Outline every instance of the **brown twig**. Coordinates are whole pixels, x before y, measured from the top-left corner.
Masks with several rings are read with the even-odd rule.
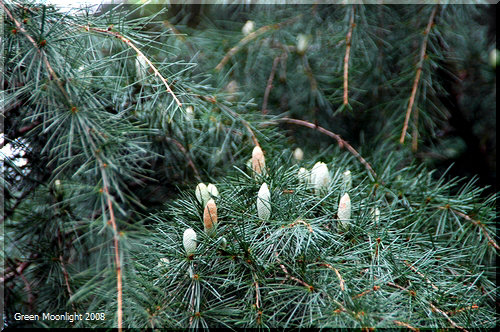
[[[108,187],[109,185],[106,174],[105,169],[105,165],[99,157],[98,160],[101,166],[101,171],[103,182],[103,190],[106,195],[110,218],[108,222],[112,226],[113,230],[114,250],[115,261],[117,276],[117,314],[118,330],[121,332],[122,330],[122,278],[121,263],[119,251],[119,235],[118,230],[115,219],[111,197]]]
[[[71,99],[64,87],[62,82],[59,78],[56,73],[53,69],[48,60],[44,51],[40,47],[38,43],[34,40],[22,26],[21,23],[16,20],[11,13],[4,4],[3,1],[0,1],[0,5],[9,18],[14,22],[17,28],[30,42],[34,47],[39,55],[40,55],[48,70],[50,75],[51,79],[54,79],[59,89],[63,94],[67,100],[71,103]]]
[[[100,33],[107,34],[113,36],[126,44],[136,52],[138,57],[145,60],[148,65],[153,71],[155,75],[160,79],[179,107],[182,107],[182,103],[178,99],[168,84],[166,79],[162,76],[158,70],[154,65],[144,54],[144,53],[131,42],[130,39],[126,38],[117,32],[104,29],[87,26],[82,26],[87,31],[94,31]]]
[[[468,215],[458,211],[446,205],[447,206],[439,206],[438,209],[447,210],[449,210],[461,217],[471,222],[475,225],[479,226],[487,238],[489,243],[496,249],[499,250],[500,248],[498,244],[494,241],[488,233],[484,225],[484,224],[477,220],[475,220],[468,216]]]
[[[469,332],[466,329],[458,325],[444,312],[436,307],[431,303],[429,301],[429,304],[431,308],[433,311],[441,313],[450,323],[453,327],[461,330],[465,332]]]
[[[299,283],[304,286],[311,291],[314,290],[314,287],[299,279],[290,275],[287,270],[285,266],[280,262],[279,257],[277,252],[275,252],[276,258],[278,262],[279,265],[287,277],[288,278]]]
[[[188,162],[188,164],[193,170],[197,179],[201,182],[201,178],[198,171],[193,162],[187,151],[181,143],[174,139],[169,137],[165,137],[165,140],[166,138],[167,142],[171,142],[175,144],[178,148],[185,156]]]
[[[479,306],[475,305],[471,305],[473,306],[469,306],[462,308],[461,308],[448,312],[447,311],[447,315],[454,315],[461,312],[468,310],[474,310],[479,308]]]
[[[262,107],[262,111],[261,111],[264,115],[268,113],[267,106],[268,99],[274,78],[278,62],[280,61],[281,57],[282,56],[276,56],[274,60],[273,59],[273,63],[270,75],[268,80],[263,99]]]
[[[407,323],[396,320],[394,320],[394,323],[398,325],[403,326],[413,331],[419,331],[419,329],[417,328],[412,327],[412,326]]]
[[[415,79],[413,84],[412,91],[409,102],[407,110],[403,128],[400,140],[400,143],[403,144],[408,126],[409,119],[411,114],[421,74],[423,63],[425,56],[428,39],[429,33],[434,21],[434,18],[436,14],[438,6],[436,5],[433,9],[426,28],[424,32],[424,38],[422,42],[421,52],[420,53],[420,58],[417,67]]]
[[[345,289],[345,283],[343,279],[338,270],[329,264],[327,263],[321,263],[320,266],[324,266],[330,269],[334,270],[340,283],[340,288],[343,292]]]
[[[411,269],[416,273],[426,280],[432,287],[434,290],[438,290],[438,287],[433,284],[427,277],[417,270],[414,266],[410,264],[405,260],[404,259],[404,263]]]
[[[344,59],[344,87],[343,104],[346,105],[348,104],[348,67],[349,59],[350,55],[351,43],[353,28],[355,27],[354,20],[355,11],[355,7],[353,5],[352,9],[348,32],[346,38],[346,51]]]
[[[295,124],[304,126],[309,128],[314,129],[333,138],[337,141],[340,148],[345,148],[355,156],[365,167],[376,179],[377,177],[376,173],[368,162],[351,146],[348,142],[344,140],[338,135],[322,127],[316,125],[312,123],[302,120],[287,118],[282,118],[275,121],[281,121]]]
[[[374,287],[364,291],[362,293],[358,294],[352,298],[358,298],[363,296],[371,292],[372,291],[376,291],[381,287],[379,286],[374,286]]]
[[[253,32],[252,32],[240,40],[237,45],[231,48],[215,68],[216,71],[220,71],[222,69],[232,56],[233,56],[244,46],[250,41],[270,30],[275,30],[280,28],[285,25],[292,23],[304,14],[300,14],[300,15],[283,22],[275,24],[264,26]]]
[[[313,233],[313,230],[310,224],[302,220],[298,220],[294,222],[289,225],[290,228],[295,226],[296,225],[301,224],[305,225],[308,229],[310,233]]]
[[[38,254],[36,252],[35,254],[31,254],[27,261],[21,262],[17,267],[13,268],[7,268],[0,279],[0,283],[4,284],[11,279],[17,275],[21,275],[26,268],[32,263],[32,260],[38,258]]]
[[[70,285],[69,280],[69,275],[65,266],[63,255],[63,243],[62,238],[61,231],[59,228],[57,236],[58,238],[58,243],[60,250],[59,259],[65,282],[69,297],[71,298],[73,295]],[[73,302],[71,304],[74,311],[76,312],[76,308]]]
[[[414,126],[413,126],[412,145],[412,150],[413,152],[417,152],[418,148],[418,125],[419,109],[420,108],[416,107],[413,118]]]

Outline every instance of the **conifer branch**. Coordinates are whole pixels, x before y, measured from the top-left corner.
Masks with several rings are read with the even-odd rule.
[[[308,229],[310,233],[313,233],[313,230],[310,224],[302,220],[298,220],[294,222],[289,225],[290,228],[295,226],[299,224],[301,224],[305,225]]]
[[[413,84],[412,91],[408,105],[407,111],[400,140],[400,143],[403,144],[408,126],[409,119],[411,114],[419,82],[423,65],[423,62],[425,58],[428,39],[430,32],[430,30],[433,24],[434,20],[438,7],[436,4],[433,9],[426,28],[424,32],[424,37],[421,48],[420,57],[417,67],[415,79]]]
[[[168,141],[166,142],[171,142],[175,144],[178,148],[184,155],[187,160],[188,164],[193,170],[197,179],[197,180],[201,181],[201,178],[199,173],[192,159],[189,155],[187,151],[181,143],[174,139],[169,137],[166,137],[164,138]]]
[[[42,59],[45,64],[50,75],[50,80],[54,79],[59,89],[71,106],[71,99],[64,87],[62,81],[61,81],[49,62],[45,53],[40,47],[40,46],[22,26],[20,22],[15,19],[12,14],[5,5],[3,0],[0,0],[0,5],[5,12],[9,17],[15,24],[18,29],[30,42],[34,47]]]
[[[263,99],[262,107],[261,111],[264,115],[268,113],[267,106],[268,99],[272,85],[276,70],[277,66],[277,65],[281,58],[281,56],[276,56],[273,61],[273,63],[270,75],[268,80]]]
[[[290,275],[287,270],[285,266],[283,265],[279,259],[278,253],[276,252],[275,251],[276,258],[278,262],[279,265],[284,273],[285,273],[286,277],[294,281],[295,281],[304,286],[309,290],[311,291],[314,290],[314,287],[299,279],[295,277]]]
[[[344,140],[338,135],[322,127],[316,125],[312,123],[302,120],[287,118],[282,118],[280,119],[276,119],[276,121],[281,121],[295,124],[304,126],[318,131],[324,134],[337,140],[338,144],[341,149],[345,147],[345,148],[355,156],[376,179],[378,177],[376,173],[368,162],[351,146],[348,142]]]
[[[427,283],[431,285],[433,289],[437,291],[438,289],[438,287],[433,284],[427,277],[417,270],[414,266],[410,264],[405,260],[404,262],[405,264],[406,265],[416,273],[427,281]]]
[[[348,66],[350,54],[351,44],[352,35],[353,29],[355,26],[354,22],[355,8],[353,4],[351,15],[349,26],[349,29],[346,38],[346,51],[344,59],[344,87],[343,104],[346,105],[348,104]]]
[[[166,79],[163,77],[159,71],[154,65],[144,54],[141,50],[132,43],[130,39],[126,38],[117,32],[104,29],[87,26],[81,27],[87,31],[92,31],[100,33],[107,34],[113,36],[126,44],[136,52],[138,57],[145,60],[148,65],[153,71],[155,75],[160,79],[166,88],[168,92],[173,98],[179,107],[182,107],[182,103],[178,99],[168,84]]]
[[[407,323],[396,320],[394,320],[394,323],[400,326],[403,326],[411,330],[416,332],[420,330],[417,328],[412,327],[412,326]]]
[[[468,216],[468,215],[454,209],[447,205],[445,206],[439,206],[438,209],[446,210],[450,210],[451,211],[457,215],[473,223],[474,225],[479,226],[487,238],[489,243],[496,249],[500,251],[500,247],[488,233],[484,224],[477,220],[475,220]]]
[[[438,308],[434,306],[430,301],[429,304],[432,310],[436,312],[441,313],[450,323],[453,327],[462,330],[460,331],[468,332],[468,330],[458,325],[444,312]]]
[[[121,332],[122,330],[122,275],[121,262],[119,250],[119,235],[117,225],[115,219],[112,202],[111,201],[111,196],[108,189],[109,185],[107,178],[105,170],[106,164],[98,157],[97,157],[100,164],[101,171],[103,182],[103,190],[106,195],[110,218],[108,222],[112,226],[113,230],[114,250],[115,262],[117,277],[117,312],[118,330]]]
[[[345,283],[343,279],[338,270],[329,264],[327,263],[321,263],[320,266],[324,266],[330,269],[334,270],[340,283],[340,288],[343,292],[345,289]]]
[[[300,13],[300,15],[283,22],[275,24],[264,26],[255,31],[252,32],[240,40],[237,45],[230,49],[219,63],[215,68],[216,71],[220,71],[230,59],[232,57],[243,47],[250,41],[270,30],[276,30],[284,26],[292,23],[304,15]]]
[[[63,252],[63,245],[61,231],[59,227],[57,236],[58,238],[58,243],[60,250],[59,259],[61,266],[61,267],[65,281],[66,286],[68,293],[70,299],[73,295],[70,285],[69,280],[69,275],[66,268],[62,252]],[[74,311],[76,312],[76,308],[73,302],[71,304]]]

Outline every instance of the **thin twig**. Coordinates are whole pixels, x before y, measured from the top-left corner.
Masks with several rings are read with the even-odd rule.
[[[417,328],[412,327],[412,326],[407,323],[396,320],[394,320],[394,323],[398,325],[403,326],[413,331],[419,331],[419,329]]]
[[[354,26],[355,26],[354,21],[355,8],[353,5],[352,9],[348,32],[346,38],[346,51],[344,59],[344,89],[343,104],[346,105],[348,104],[348,66],[350,54],[351,44],[352,34]]]
[[[426,280],[433,288],[434,290],[438,290],[438,287],[433,284],[427,277],[417,270],[414,266],[410,264],[405,260],[404,259],[404,263],[411,269],[416,273]]]
[[[354,298],[358,298],[363,296],[371,292],[372,291],[376,291],[381,287],[379,286],[374,286],[374,287],[364,291],[361,293],[360,293],[353,297]]]
[[[419,109],[420,108],[416,107],[413,118],[414,126],[413,126],[412,145],[412,150],[413,152],[417,152],[418,148],[418,125]]]
[[[178,148],[185,156],[188,162],[188,164],[193,170],[197,179],[201,181],[201,177],[200,177],[199,173],[187,151],[181,143],[174,139],[169,137],[165,137],[165,140],[166,138],[167,142],[171,142],[175,144]]]
[[[41,57],[47,68],[49,72],[51,79],[54,79],[59,89],[63,94],[71,105],[71,99],[64,87],[62,82],[59,78],[56,73],[53,69],[48,60],[44,51],[43,52],[38,43],[34,40],[22,26],[21,23],[16,20],[11,13],[4,4],[3,1],[0,1],[0,5],[4,11],[15,24],[18,30],[29,40],[36,50]]]
[[[39,255],[36,252],[35,254],[31,254],[27,261],[22,262],[15,268],[9,268],[5,269],[3,275],[0,279],[0,283],[4,284],[11,279],[17,275],[21,275],[24,270],[31,264],[34,259],[38,258]]]
[[[431,303],[429,302],[430,307],[431,305],[432,310],[440,313],[448,320],[453,327],[461,330],[465,332],[469,332],[466,329],[458,325],[444,312],[436,307]]]
[[[424,38],[422,44],[419,61],[417,67],[416,74],[407,110],[403,128],[400,140],[400,143],[403,144],[408,126],[409,119],[411,114],[419,82],[421,74],[423,63],[425,56],[428,39],[431,27],[432,27],[435,15],[437,11],[438,5],[436,5],[433,9],[426,28],[424,32]]]
[[[87,31],[93,31],[110,35],[115,37],[123,42],[133,49],[137,54],[138,57],[144,59],[148,65],[153,71],[155,75],[160,79],[179,107],[182,107],[182,103],[178,99],[168,84],[166,79],[162,76],[158,70],[154,65],[144,54],[144,53],[131,42],[130,39],[126,38],[119,33],[114,31],[110,31],[106,29],[97,28],[93,27],[85,26],[81,28],[83,28]]]
[[[276,258],[278,262],[279,265],[287,277],[288,278],[297,282],[309,289],[309,290],[313,290],[314,288],[314,287],[299,279],[290,275],[287,270],[285,266],[283,265],[279,259],[278,253],[276,252],[275,251]]]
[[[281,57],[282,56],[276,56],[274,60],[273,59],[273,63],[270,75],[268,80],[263,99],[262,107],[262,111],[261,111],[264,115],[268,113],[267,107],[268,99],[272,85],[276,70],[278,62],[280,61]]]
[[[330,269],[334,270],[340,283],[340,288],[343,292],[345,289],[345,283],[343,279],[338,270],[329,264],[327,263],[321,263],[320,266],[324,266]]]
[[[229,60],[233,56],[244,46],[250,41],[270,30],[275,30],[285,25],[292,23],[304,14],[300,14],[300,15],[283,22],[275,24],[264,26],[253,32],[252,32],[240,40],[237,45],[230,49],[219,63],[215,68],[216,71],[220,71]]]
[[[312,123],[302,120],[287,118],[282,118],[280,119],[276,119],[276,121],[281,121],[295,124],[304,126],[316,130],[333,138],[337,141],[340,148],[345,148],[355,156],[376,179],[377,177],[376,173],[368,162],[351,146],[348,142],[344,140],[338,135],[322,127],[316,125]]]
[[[62,238],[61,231],[59,228],[57,236],[58,238],[58,243],[60,250],[59,259],[65,282],[69,297],[71,298],[73,295],[70,285],[69,280],[69,275],[65,266],[63,254],[63,243]],[[71,304],[74,311],[77,312],[73,301]]]
[[[306,226],[311,234],[312,232],[313,234],[313,230],[310,224],[302,220],[298,220],[294,222],[289,225],[290,228],[293,227],[298,224],[302,224]]]
[[[115,261],[117,276],[117,312],[118,330],[121,332],[122,328],[122,277],[121,262],[119,252],[119,235],[118,230],[115,219],[111,197],[108,187],[109,185],[106,174],[105,169],[105,165],[99,157],[98,160],[101,166],[101,171],[103,182],[103,190],[106,195],[110,218],[108,222],[112,226],[113,230],[114,250]]]
[[[495,248],[498,250],[500,249],[499,245],[494,241],[488,233],[484,225],[484,224],[477,220],[475,220],[468,216],[468,215],[458,211],[448,206],[439,206],[438,209],[447,210],[449,210],[467,220],[480,227],[483,232],[487,238],[489,243]]]
[[[462,308],[460,308],[446,313],[449,315],[454,315],[461,312],[468,310],[472,310],[477,309],[480,307],[476,305],[471,305],[473,306],[469,306]]]

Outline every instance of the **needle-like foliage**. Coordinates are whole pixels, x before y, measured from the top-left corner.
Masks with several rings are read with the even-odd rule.
[[[495,231],[496,193],[473,177],[455,177],[433,167],[466,151],[464,138],[441,139],[454,123],[460,109],[470,107],[482,112],[496,103],[494,69],[475,50],[488,47],[487,26],[476,19],[485,6],[431,5],[392,6],[338,5],[135,5],[103,5],[97,12],[84,8],[66,13],[46,4],[0,0],[4,21],[2,43],[3,142],[12,152],[3,156],[3,282],[5,295],[4,327],[231,328],[454,328],[462,330],[495,327],[498,323],[495,261],[500,249]],[[457,87],[455,82],[468,74],[475,79]],[[471,59],[483,61],[464,74]],[[467,137],[477,138],[478,129]]]

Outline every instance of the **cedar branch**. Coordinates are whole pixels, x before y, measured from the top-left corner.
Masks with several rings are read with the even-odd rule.
[[[408,126],[409,119],[411,114],[419,82],[421,74],[423,63],[425,56],[428,39],[429,34],[437,11],[438,6],[436,5],[433,9],[426,28],[424,32],[424,38],[422,44],[419,61],[417,65],[417,69],[415,79],[413,84],[412,91],[409,102],[404,123],[403,129],[401,134],[400,143],[403,144]]]
[[[338,135],[324,128],[303,120],[294,119],[290,118],[283,118],[275,120],[299,125],[314,129],[333,138],[337,141],[340,148],[345,148],[355,156],[365,167],[376,179],[377,175],[376,173],[368,162],[351,146],[348,142],[344,140]]]
[[[350,54],[351,44],[352,34],[354,26],[355,28],[354,20],[355,8],[353,5],[352,9],[348,32],[346,38],[346,51],[344,59],[344,89],[343,104],[346,105],[348,104],[348,66]]]
[[[182,107],[182,103],[178,99],[168,84],[166,79],[161,75],[159,71],[154,65],[144,54],[144,53],[131,42],[130,39],[126,38],[119,33],[114,31],[110,31],[106,29],[97,28],[93,27],[85,26],[83,28],[87,31],[94,31],[100,33],[107,34],[115,37],[120,40],[126,44],[136,52],[138,57],[144,59],[148,65],[153,71],[155,75],[160,79],[179,107]]]

